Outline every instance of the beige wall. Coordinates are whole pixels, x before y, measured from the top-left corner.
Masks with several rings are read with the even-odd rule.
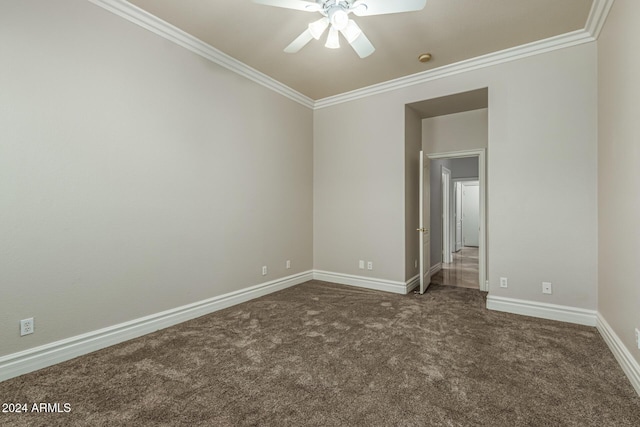
[[[312,268],[312,111],[269,90],[212,63],[86,1],[5,1],[0,18],[0,152],[0,356],[201,300]],[[20,339],[18,320],[34,316],[36,333]],[[261,276],[261,265],[269,265],[269,275]],[[292,269],[285,271],[285,259],[292,260]]]
[[[381,97],[377,96],[314,111],[314,269],[400,281],[404,281],[406,272],[404,251],[405,237],[405,110],[404,103],[374,102]],[[375,267],[372,271],[358,269],[358,259],[372,261]]]
[[[636,361],[640,363],[640,352],[635,344],[634,329],[640,327],[640,264],[637,259],[640,252],[640,160],[640,123],[638,119],[638,101],[640,97],[640,57],[640,28],[637,23],[640,12],[640,2],[633,0],[617,0],[611,10],[598,42],[599,104],[598,185],[599,233],[598,310],[632,354]]]
[[[488,147],[488,109],[475,110],[423,119],[422,145],[425,152],[429,154],[444,153],[453,151],[476,150]]]
[[[359,274],[356,261],[366,254],[376,261],[375,277],[400,281],[406,278],[405,243],[405,123],[405,104],[485,87],[489,87],[488,136],[488,249],[490,292],[495,295],[592,309],[596,309],[597,243],[597,179],[596,138],[597,103],[596,44],[589,43],[460,74],[314,111],[314,268],[348,274]],[[542,295],[541,281],[553,281],[554,295]],[[498,288],[499,276],[509,277],[509,289]]]

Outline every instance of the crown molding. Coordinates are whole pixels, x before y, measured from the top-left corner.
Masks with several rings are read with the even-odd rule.
[[[318,109],[418,84],[531,56],[594,41],[598,38],[607,16],[615,0],[593,0],[592,5],[585,29],[579,30],[473,58],[423,72],[402,77],[318,100],[314,100],[257,70],[237,60],[189,34],[124,0],[87,0],[92,3],[181,46],[215,63],[255,82],[309,108]]]
[[[88,1],[133,23],[183,47],[221,66],[280,94],[309,108],[314,108],[314,101],[310,98],[257,70],[235,59],[206,43],[124,0],[88,0]]]
[[[615,0],[593,0],[592,7],[585,28],[595,39],[599,39],[598,38],[603,27],[610,10]]]
[[[419,73],[391,80],[352,91],[314,101],[314,110],[394,90],[399,89],[465,72],[496,65],[531,56],[594,41],[597,39],[615,0],[593,0],[585,29],[571,32],[473,58]]]
[[[434,80],[452,76],[458,74],[491,66],[512,61],[531,56],[594,41],[595,39],[585,30],[578,30],[572,32],[484,55],[433,69],[391,80],[334,96],[321,99],[316,101],[314,107],[319,109],[394,90],[400,89]]]

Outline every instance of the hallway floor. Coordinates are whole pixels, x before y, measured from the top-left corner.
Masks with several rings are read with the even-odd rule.
[[[479,289],[478,274],[479,274],[478,267],[478,253],[479,251],[477,247],[463,247],[461,250],[453,254],[453,262],[449,264],[442,264],[442,269],[431,278],[431,283],[443,285],[454,286],[475,289]]]

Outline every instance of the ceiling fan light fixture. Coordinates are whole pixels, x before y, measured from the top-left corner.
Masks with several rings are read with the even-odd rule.
[[[308,28],[312,36],[318,41],[328,26],[329,25],[329,21],[325,16],[319,20],[313,22],[308,25]]]
[[[347,26],[349,21],[348,14],[345,10],[338,6],[334,6],[329,12],[329,18],[332,26],[338,30],[344,30]]]
[[[352,4],[351,9],[356,15],[364,14],[368,10],[368,6],[365,4],[363,0],[358,0]]]
[[[362,31],[355,21],[349,19],[348,23],[345,29],[340,31],[346,39],[350,44],[355,40],[362,34]]]
[[[305,6],[306,11],[313,12],[318,12],[322,10],[322,9],[321,5],[316,3],[317,4],[309,4]]]
[[[340,47],[339,40],[339,35],[338,30],[334,27],[332,26],[329,31],[329,32],[325,46],[326,47],[332,49],[336,49]]]
[[[253,2],[259,4],[309,12],[319,12],[324,18],[310,24],[299,36],[283,50],[288,53],[296,53],[314,39],[319,40],[329,26],[329,33],[326,40],[325,47],[335,49],[340,48],[340,32],[360,58],[366,58],[374,52],[375,48],[365,34],[353,20],[349,19],[349,14],[353,13],[357,16],[367,16],[382,15],[416,11],[422,10],[428,0],[253,0]]]

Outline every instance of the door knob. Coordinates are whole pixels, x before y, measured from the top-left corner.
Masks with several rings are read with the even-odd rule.
[[[417,231],[419,231],[423,233],[429,232],[428,231],[428,229],[427,229],[423,227],[424,228],[418,228]]]

